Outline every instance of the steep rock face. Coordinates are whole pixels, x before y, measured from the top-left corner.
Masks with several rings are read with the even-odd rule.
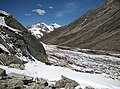
[[[106,1],[97,7],[95,9],[91,10],[82,16],[78,19],[74,21],[66,26],[59,28],[58,29],[54,31],[49,34],[46,35],[40,40],[46,43],[53,44],[62,45],[66,46],[77,47],[85,49],[106,50],[105,51],[120,53],[120,1],[118,0],[106,0]]]
[[[49,32],[53,31],[58,28],[61,27],[61,26],[55,23],[50,25],[44,24],[46,23],[38,22],[40,23],[36,23],[27,27],[28,31],[34,36],[39,39],[40,38],[44,36],[46,34],[51,33]]]
[[[40,61],[45,62],[47,61],[47,55],[42,45],[39,40],[38,40],[33,36],[28,33],[26,28],[21,25],[11,14],[7,14],[5,11],[1,11],[0,9],[0,64],[6,65],[8,66],[15,65],[20,66],[20,69],[22,65],[27,62],[32,60],[33,62],[35,59],[35,58]]]

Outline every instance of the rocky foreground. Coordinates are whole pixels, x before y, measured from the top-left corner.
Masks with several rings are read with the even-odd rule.
[[[0,70],[0,89],[58,89],[62,88],[69,89],[73,89],[77,86],[80,85],[75,81],[70,79],[64,76],[61,76],[61,79],[57,81],[50,81],[46,79],[40,78],[35,78],[28,76],[18,74],[14,73],[11,73],[7,75],[5,70],[1,69]],[[83,89],[85,89],[95,89],[89,86],[87,86]],[[79,89],[82,89],[82,88],[79,87]],[[51,83],[53,82],[54,84]]]

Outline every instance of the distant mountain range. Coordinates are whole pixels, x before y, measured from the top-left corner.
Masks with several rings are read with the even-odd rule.
[[[58,28],[61,27],[61,26],[55,23],[53,24],[48,25],[44,23],[40,22],[36,23],[32,25],[27,26],[28,31],[37,38],[41,38],[42,37],[46,34],[51,33],[49,32],[53,31]]]
[[[52,32],[42,37],[43,38],[39,39],[45,43],[49,44],[53,44],[65,46],[74,47],[78,47],[83,49],[87,49],[102,50],[111,52],[120,53],[120,1],[118,0],[106,0],[106,1],[94,9],[89,11],[78,19],[72,22],[66,26],[59,28]]]

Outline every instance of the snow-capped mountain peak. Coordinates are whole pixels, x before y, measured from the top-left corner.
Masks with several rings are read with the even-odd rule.
[[[39,39],[40,38],[44,35],[51,32],[52,31],[53,31],[57,28],[61,27],[61,26],[55,23],[53,24],[48,25],[42,22],[39,22],[32,25],[29,25],[27,28],[29,32],[37,38]]]
[[[53,27],[55,28],[58,28],[62,26],[56,23],[53,24],[49,25]]]
[[[11,17],[12,16],[11,13],[5,12],[7,11],[0,10],[0,15],[3,15],[7,17]]]

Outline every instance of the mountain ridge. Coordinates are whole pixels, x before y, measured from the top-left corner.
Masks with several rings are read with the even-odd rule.
[[[63,27],[59,28],[52,32],[42,37],[40,40],[44,42],[44,43],[60,45],[64,46],[77,47],[85,49],[102,50],[110,52],[120,53],[120,49],[119,47],[120,43],[120,39],[119,34],[120,36],[120,29],[119,31],[120,23],[119,25],[120,19],[119,21],[120,15],[120,6],[119,8],[120,2],[117,0],[106,0],[106,1],[94,9],[93,9],[89,11],[78,19],[67,25]]]
[[[46,34],[51,33],[49,32],[53,31],[58,28],[61,27],[61,26],[55,23],[53,24],[48,25],[42,22],[37,22],[37,23],[30,25],[26,27],[28,29],[28,33],[29,32],[38,39],[42,37]]]

